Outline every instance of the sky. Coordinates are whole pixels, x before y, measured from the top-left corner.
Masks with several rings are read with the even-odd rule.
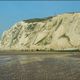
[[[13,25],[17,22],[21,21],[22,20],[34,18],[41,18],[50,16],[54,16],[55,15],[64,13],[69,12],[80,12],[80,1],[0,1],[0,33],[1,35],[3,31],[4,31]]]

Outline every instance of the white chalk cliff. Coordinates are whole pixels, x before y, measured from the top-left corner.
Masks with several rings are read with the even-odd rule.
[[[3,33],[0,43],[0,49],[7,50],[53,50],[51,49],[55,50],[59,50],[72,49],[79,49],[80,51],[80,13],[67,13],[65,14],[61,14],[56,16],[40,19],[22,20],[24,21],[19,22],[14,25],[8,30]]]

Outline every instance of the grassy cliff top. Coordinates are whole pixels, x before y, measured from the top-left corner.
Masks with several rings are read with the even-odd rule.
[[[25,20],[22,20],[26,23],[29,22],[27,23],[35,22],[39,22],[48,20],[52,18],[52,16],[44,18],[37,18]]]
[[[56,14],[55,16],[51,16],[42,18],[36,18],[24,20],[22,21],[26,23],[36,22],[40,22],[52,19],[53,17],[57,16]],[[80,12],[70,12],[66,13],[69,14],[80,13]],[[64,12],[64,14],[65,14],[65,13]]]

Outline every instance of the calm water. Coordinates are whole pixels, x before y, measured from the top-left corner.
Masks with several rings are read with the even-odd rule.
[[[0,80],[80,80],[80,60],[79,56],[77,57],[76,55],[66,54],[52,54],[54,55],[50,54],[52,55],[1,55],[0,58]]]

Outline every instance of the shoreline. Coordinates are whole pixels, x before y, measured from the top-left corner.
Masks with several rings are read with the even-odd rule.
[[[80,52],[80,51],[76,50],[72,50],[70,51],[66,50],[64,51],[60,50],[50,51],[22,51],[14,50],[16,51],[12,50],[3,50],[5,51],[1,50],[0,53],[0,55],[46,55],[59,54],[77,54],[75,53],[79,54]]]

